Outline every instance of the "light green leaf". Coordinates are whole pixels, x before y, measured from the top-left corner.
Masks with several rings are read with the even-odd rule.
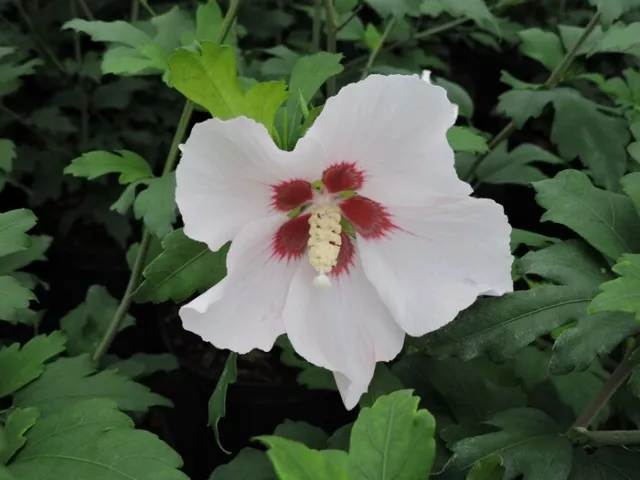
[[[88,21],[76,18],[65,23],[61,29],[71,29],[77,32],[82,32],[88,34],[95,42],[110,42],[123,44],[132,47],[141,47],[150,42],[151,38],[143,31],[126,22],[122,21],[107,22],[99,21]]]
[[[488,147],[486,139],[471,128],[459,126],[452,126],[447,132],[447,138],[450,145],[454,151],[458,152],[479,153],[483,153],[488,151]]]
[[[120,409],[127,411],[143,412],[153,405],[172,406],[170,401],[150,391],[146,386],[136,383],[114,371],[107,370],[96,373],[96,369],[88,355],[84,354],[76,357],[61,358],[47,365],[45,372],[35,381],[14,395],[14,405],[21,407],[36,407],[44,415],[48,415],[87,399],[96,398],[109,399],[117,403]]]
[[[564,170],[553,179],[540,181],[532,184],[537,192],[536,201],[548,211],[542,216],[542,221],[550,221],[564,225],[573,230],[596,249],[614,260],[618,259],[623,253],[639,251],[640,247],[640,220],[630,199],[623,195],[595,188],[584,173],[574,170]]]
[[[481,298],[473,305],[459,314],[455,320],[439,330],[422,338],[423,345],[430,353],[441,356],[457,356],[463,359],[471,359],[486,351],[494,358],[508,357],[540,336],[568,323],[578,316],[584,314],[587,305],[593,296],[593,289],[576,286],[542,286],[531,290],[514,292],[498,298]]]
[[[449,81],[443,78],[434,78],[432,83],[444,88],[447,92],[447,95],[450,101],[459,107],[459,114],[463,117],[470,119],[473,115],[474,108],[473,101],[468,93],[464,88],[457,84]]]
[[[203,292],[219,282],[226,274],[226,256],[229,246],[225,245],[218,252],[212,252],[205,244],[192,240],[185,235],[182,229],[178,229],[166,236],[162,242],[164,251],[148,265],[143,272],[145,280],[135,293],[135,300],[141,302],[152,302],[157,303],[170,300],[177,303],[185,300],[195,293]]]
[[[57,331],[48,335],[40,335],[33,338],[21,348],[17,343],[0,349],[0,393],[0,398],[15,392],[39,377],[45,370],[44,362],[64,351],[66,339],[62,332]]]
[[[340,64],[343,55],[320,52],[312,55],[299,57],[294,65],[289,82],[289,89],[291,94],[287,100],[283,122],[286,117],[287,142],[286,146],[292,149],[299,135],[299,130],[302,117],[302,109],[300,105],[300,98],[304,98],[306,102],[310,102],[323,84],[330,78],[342,72],[344,67]]]
[[[105,151],[93,151],[85,153],[81,156],[73,160],[71,164],[64,169],[64,173],[72,175],[76,177],[83,177],[91,180],[110,173],[119,173],[119,184],[127,184],[135,182],[139,180],[154,177],[149,165],[144,159],[135,153],[127,150],[118,150],[117,154]]]
[[[637,451],[624,448],[618,448],[606,447],[604,448],[598,448],[595,452],[588,454],[586,449],[582,449],[578,448],[574,450],[573,470],[567,480],[632,480],[636,475],[639,467]]]
[[[0,443],[0,465],[6,465],[11,458],[23,447],[26,442],[25,434],[36,422],[39,416],[39,412],[34,408],[20,409],[19,408],[11,411],[4,426],[3,433],[6,444]]]
[[[466,480],[503,480],[505,471],[502,458],[498,455],[492,455],[476,462],[467,475]]]
[[[271,135],[274,133],[276,112],[289,96],[286,83],[283,81],[262,82],[249,89],[245,95],[245,115],[257,121],[265,126]]]
[[[632,313],[640,320],[640,254],[624,254],[613,267],[613,271],[621,277],[605,283],[601,285],[601,292],[591,303],[588,308],[590,313],[613,311]]]
[[[119,306],[119,301],[111,296],[104,286],[92,285],[87,291],[85,301],[61,318],[60,325],[67,335],[67,352],[73,356],[83,353],[93,353],[108,329]],[[123,320],[118,332],[133,325],[136,320],[128,313]]]
[[[521,41],[520,48],[523,54],[540,62],[550,71],[554,70],[562,61],[564,57],[564,53],[560,39],[555,33],[542,30],[538,28],[531,28],[518,32]]]
[[[452,448],[454,453],[447,466],[457,471],[463,471],[472,467],[477,462],[495,454],[502,457],[505,469],[505,478],[517,478],[520,474],[527,480],[566,480],[572,469],[572,447],[570,441],[563,436],[560,427],[542,411],[526,408],[520,408],[501,412],[493,416],[487,423],[498,428],[500,431],[465,439],[455,443]]]
[[[270,461],[264,452],[253,448],[243,448],[228,464],[217,467],[211,475],[209,480],[277,480],[277,478]]]
[[[4,256],[27,249],[30,245],[29,236],[25,233],[29,230],[36,224],[36,217],[30,210],[22,209],[16,209],[4,213],[0,213],[0,257]]]
[[[632,9],[640,6],[640,0],[588,0],[591,5],[597,6],[598,11],[601,15],[602,21],[605,25],[610,25],[623,14]]]
[[[403,389],[403,384],[384,363],[377,363],[373,378],[370,383],[367,391],[360,399],[359,404],[361,408],[367,407],[371,407],[374,403],[376,399],[384,395]]]
[[[235,383],[237,379],[237,353],[231,352],[227,358],[224,366],[212,395],[209,400],[208,405],[208,425],[212,427],[215,435],[216,441],[221,450],[226,451],[222,445],[220,439],[220,435],[218,427],[219,420],[226,415],[226,398],[229,385]]]
[[[301,421],[297,421],[285,420],[283,423],[277,426],[274,432],[275,436],[299,442],[310,448],[317,449],[323,449],[327,446],[328,436],[322,429]]]
[[[169,59],[169,82],[186,97],[207,109],[212,116],[223,120],[232,118],[242,115],[245,110],[244,97],[237,78],[236,59],[232,48],[204,40],[201,44],[201,52],[184,49],[179,49],[174,52]]]
[[[148,230],[158,238],[162,239],[173,231],[173,224],[176,220],[175,185],[176,185],[175,172],[171,172],[160,177],[151,179],[147,184],[147,188],[138,194],[133,205],[133,209],[136,219],[143,219],[144,223]]]
[[[368,23],[365,29],[364,33],[364,37],[363,39],[366,46],[371,50],[375,50],[378,46],[381,40],[382,36],[381,34],[375,26],[374,24]]]
[[[183,465],[179,455],[150,432],[134,429],[133,421],[125,414],[118,411],[114,402],[107,399],[91,399],[64,406],[61,410],[42,417],[27,433],[27,442],[23,449],[16,455],[8,468],[17,480],[52,479],[79,480],[145,480],[149,479],[168,480],[188,480],[187,476],[177,469]]]
[[[611,312],[604,312],[590,315],[586,314],[579,317],[575,327],[566,329],[556,340],[553,349],[553,353],[549,366],[551,373],[555,375],[564,375],[575,370],[580,371],[587,369],[597,357],[603,357],[608,354],[627,338],[640,333],[640,324],[633,315]]]
[[[27,288],[20,283],[17,279],[11,276],[0,276],[0,319],[12,323],[17,323],[16,315],[19,311],[28,308],[30,301],[36,300],[35,295]]]
[[[219,30],[223,21],[223,17],[221,9],[216,0],[209,0],[205,3],[199,4],[196,13],[196,36],[200,42],[207,41],[217,41],[219,36]]]
[[[615,25],[606,30],[604,34],[592,48],[590,53],[606,52],[623,53],[631,54],[640,58],[640,22],[636,22],[628,25]]]
[[[366,407],[362,409],[352,429],[349,456],[349,480],[390,480],[396,478],[411,480],[421,480],[429,477],[435,454],[435,418],[426,410],[418,410],[419,397],[412,396],[411,390],[400,390],[377,399],[372,407]]]
[[[298,442],[274,436],[261,436],[256,439],[268,446],[267,455],[280,479],[331,480],[351,480],[348,474],[348,456],[344,451],[328,450],[321,451],[313,450]]]

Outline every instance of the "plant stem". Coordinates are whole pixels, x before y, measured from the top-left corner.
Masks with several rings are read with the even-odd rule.
[[[320,50],[320,40],[322,21],[322,0],[314,0],[314,9],[312,29],[312,51],[316,52]]]
[[[543,85],[543,88],[550,89],[555,88],[563,78],[580,49],[598,24],[600,17],[600,13],[596,12],[593,16],[575,44],[565,55],[560,63],[552,72]],[[512,120],[488,143],[488,151],[477,157],[467,173],[465,180],[470,183],[477,170],[495,147],[517,130],[517,128]]]
[[[359,3],[356,7],[351,13],[337,28],[336,33],[340,32],[345,26],[351,22],[362,9],[364,5],[361,0],[360,1]]]
[[[635,366],[631,360],[630,354],[623,359],[605,383],[600,391],[591,401],[580,414],[571,427],[570,430],[582,428],[586,429],[597,415],[601,409],[609,400],[618,389],[627,379]]]
[[[147,0],[139,0],[140,3],[151,16],[155,18],[156,14],[152,7],[149,5]]]
[[[22,1],[18,0],[15,4],[19,14],[27,26],[36,41],[42,52],[42,56],[46,58],[62,73],[68,73],[66,69],[58,59],[51,49],[49,48],[47,44],[40,36],[27,12],[22,5]]]
[[[575,427],[574,430],[577,438],[580,444],[587,444],[593,446],[617,446],[636,445],[640,444],[640,430],[624,431],[590,431],[583,427]]]
[[[80,151],[84,151],[88,143],[89,135],[88,95],[85,88],[85,83],[82,78],[78,74],[78,84],[80,88],[80,99],[79,97],[81,114],[80,143]],[[80,66],[83,61],[83,57],[80,40],[78,32],[74,32],[73,37],[74,51],[76,63]],[[70,0],[71,15],[75,18],[78,14],[76,0]]]
[[[331,53],[336,53],[337,45],[336,41],[337,25],[335,13],[333,5],[333,0],[324,0],[325,7],[326,25],[327,47],[327,51]],[[327,97],[333,96],[336,92],[336,79],[334,75],[327,82]]]
[[[389,21],[382,34],[378,43],[375,47],[371,52],[367,61],[366,65],[363,70],[360,79],[363,80],[367,76],[384,44],[385,41],[392,29],[395,24],[396,17],[394,15]]]
[[[99,363],[109,349],[119,330],[132,302],[132,297],[140,282],[145,265],[145,261],[152,237],[149,231],[145,227],[137,255],[134,262],[128,283],[117,310],[112,319],[107,331],[93,354],[92,358],[95,363]],[[166,158],[162,173],[164,175],[172,171],[178,159],[179,146],[184,138],[194,110],[194,103],[187,99],[184,106],[170,147]],[[221,27],[218,42],[222,44],[230,31],[237,15],[241,0],[232,0]]]
[[[94,21],[95,17],[92,12],[85,0],[78,0],[79,5],[85,15],[89,20]]]
[[[137,21],[139,17],[139,10],[140,4],[138,0],[132,0],[131,2],[130,15],[130,20],[132,23]]]

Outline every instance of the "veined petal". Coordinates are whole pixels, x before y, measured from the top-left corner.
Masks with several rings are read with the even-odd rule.
[[[356,253],[353,259],[353,264],[348,273],[332,278],[332,287],[326,288],[313,287],[313,279],[317,274],[306,261],[301,263],[292,281],[283,314],[285,329],[294,349],[311,363],[333,371],[346,407],[352,409],[362,394],[367,391],[377,361],[387,361],[396,357],[403,345],[404,333],[394,322],[372,285],[365,276],[361,263]]]
[[[274,255],[272,243],[276,231],[282,224],[282,220],[274,217],[255,220],[244,227],[233,241],[228,254],[227,263],[228,275],[223,281],[180,309],[180,316],[183,322],[184,328],[197,334],[218,348],[227,349],[240,353],[246,353],[255,348],[265,351],[270,351],[277,337],[283,333],[282,312],[290,284],[299,262],[283,260]]]
[[[338,164],[352,164],[364,173],[364,185],[358,192],[380,203],[413,204],[433,194],[466,195],[472,192],[470,186],[458,179],[454,167],[454,154],[446,139],[446,132],[454,124],[458,108],[450,102],[444,89],[423,80],[418,76],[392,75],[371,75],[364,80],[348,85],[327,101],[324,109],[308,132],[298,143],[295,150],[307,154],[312,151],[326,169]]]
[[[388,207],[397,228],[381,238],[359,238],[358,247],[366,275],[375,287],[397,323],[410,335],[419,336],[435,330],[450,322],[459,312],[472,304],[479,295],[500,295],[513,290],[511,275],[512,258],[509,247],[510,227],[501,206],[490,200],[465,197],[440,197],[434,199],[429,207]]]
[[[214,251],[233,238],[246,223],[273,213],[274,186],[293,179],[288,176],[286,165],[290,159],[273,142],[264,126],[246,117],[240,117],[229,120],[210,119],[194,126],[185,144],[181,146],[182,156],[176,170],[176,201],[184,222],[186,236],[205,243]]]

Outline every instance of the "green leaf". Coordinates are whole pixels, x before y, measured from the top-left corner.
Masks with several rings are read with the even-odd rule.
[[[44,362],[64,351],[66,339],[62,332],[57,331],[48,335],[40,335],[33,338],[21,348],[15,343],[7,347],[0,349],[0,385],[0,398],[15,392],[39,377],[45,370]]]
[[[36,422],[39,416],[39,412],[34,408],[20,409],[18,408],[11,411],[4,426],[4,434],[5,442],[4,446],[0,443],[0,465],[6,465],[11,458],[23,447],[26,442],[25,434]]]
[[[369,385],[367,392],[360,399],[359,404],[361,408],[370,407],[374,404],[376,399],[384,395],[390,394],[395,391],[403,389],[403,384],[391,371],[384,363],[377,363],[373,378]]]
[[[511,244],[510,246],[512,253],[522,245],[538,248],[549,246],[559,241],[558,239],[535,233],[519,229],[513,228],[511,234]]]
[[[591,5],[597,6],[598,11],[601,15],[602,23],[609,25],[623,14],[632,9],[633,8],[640,6],[640,0],[588,0]]]
[[[333,450],[318,451],[310,449],[301,443],[274,436],[261,436],[256,439],[268,446],[267,455],[280,479],[331,480],[351,480],[348,474],[348,456],[345,452]]]
[[[494,358],[508,357],[540,336],[568,323],[578,316],[584,314],[587,305],[593,295],[592,289],[576,286],[543,286],[527,291],[519,291],[496,298],[482,298],[469,308],[461,313],[455,320],[439,330],[422,338],[423,345],[430,353],[440,356],[457,356],[463,359],[471,359],[486,351]]]
[[[567,480],[632,480],[637,474],[639,465],[637,452],[633,450],[629,450],[625,448],[614,448],[608,447],[604,448],[599,448],[590,455],[585,449],[574,449],[573,471]]]
[[[176,220],[175,188],[176,182],[174,172],[163,175],[164,176],[158,178],[154,178],[148,182],[147,188],[138,194],[133,205],[134,214],[137,219],[143,219],[145,225],[149,231],[159,238],[162,239],[173,231],[173,224]]]
[[[447,95],[450,101],[458,106],[460,116],[470,119],[473,115],[474,108],[473,101],[468,93],[464,88],[457,84],[449,81],[443,78],[433,78],[433,84],[442,87],[447,91]]]
[[[35,111],[28,117],[27,122],[38,130],[60,134],[67,134],[76,132],[77,128],[63,112],[57,107],[44,107]]]
[[[105,335],[119,306],[119,302],[109,294],[105,287],[97,285],[91,285],[87,291],[85,301],[61,318],[60,325],[67,335],[67,351],[71,357],[83,353],[93,353]],[[127,314],[121,323],[118,332],[133,325],[136,321],[131,315]]]
[[[640,220],[630,199],[623,195],[595,188],[584,173],[573,170],[562,171],[553,179],[540,181],[532,184],[537,192],[536,201],[548,211],[542,216],[542,221],[550,221],[567,226],[598,250],[615,261],[624,253],[638,251],[640,247]]]
[[[560,38],[554,32],[544,31],[538,28],[531,28],[518,32],[521,41],[520,48],[523,54],[540,62],[550,71],[554,70],[562,61],[564,57],[564,51],[561,44]]]
[[[6,274],[13,272],[31,264],[36,261],[47,260],[44,254],[48,249],[52,241],[52,237],[45,235],[36,236],[32,235],[29,236],[30,244],[26,250],[22,250],[6,256],[0,257],[0,273]]]
[[[624,254],[612,268],[614,272],[621,277],[601,285],[601,293],[593,299],[588,308],[589,312],[593,313],[610,311],[625,312],[633,314],[640,320],[640,275],[640,254]]]
[[[575,370],[579,371],[587,369],[597,357],[603,357],[608,354],[627,338],[640,333],[640,323],[631,315],[620,313],[605,312],[596,314],[579,316],[576,327],[566,329],[556,340],[553,349],[553,353],[549,367],[551,372],[555,375],[561,375],[569,373]]]
[[[378,46],[381,40],[382,36],[381,34],[375,26],[374,24],[368,23],[365,29],[364,33],[364,37],[363,39],[365,44],[371,51],[375,50]]]
[[[301,421],[285,420],[282,424],[278,425],[274,431],[274,435],[283,438],[299,442],[310,448],[317,449],[323,449],[327,446],[328,436],[322,429]]]
[[[72,175],[76,177],[82,177],[91,180],[110,173],[119,173],[119,184],[126,184],[132,183],[142,179],[154,177],[149,165],[144,159],[135,153],[127,150],[118,150],[117,154],[105,151],[93,151],[85,153],[81,156],[73,160],[71,164],[64,169],[64,173]]]
[[[503,480],[505,471],[502,458],[498,455],[492,455],[476,462],[467,475],[466,480]]]
[[[27,442],[8,467],[17,480],[29,480],[49,478],[76,480],[84,479],[101,480],[188,480],[187,476],[177,469],[183,465],[179,455],[150,432],[134,429],[133,421],[125,414],[118,411],[114,402],[106,399],[89,399],[67,405],[60,410],[42,417],[27,434]]]
[[[168,406],[172,405],[170,401],[150,391],[146,386],[136,383],[114,371],[107,370],[96,373],[96,369],[88,355],[82,355],[75,357],[61,358],[47,365],[46,369],[40,378],[18,392],[14,397],[14,405],[21,407],[36,407],[44,415],[51,414],[85,399],[98,398],[109,399],[117,403],[122,410],[136,412],[144,412],[151,406],[157,405]]]
[[[243,448],[228,464],[217,467],[211,475],[209,480],[276,480],[277,478],[270,461],[264,452],[253,448]]]
[[[512,119],[516,127],[520,128],[531,118],[536,118],[540,116],[547,105],[555,99],[555,91],[539,91],[526,89],[515,89],[506,92],[500,95],[496,111]]]
[[[0,213],[0,257],[4,256],[27,249],[30,245],[29,236],[25,233],[29,230],[36,224],[36,217],[30,210],[22,209],[16,209],[4,213]]]
[[[621,180],[621,185],[623,190],[631,200],[637,212],[640,214],[640,172],[636,172],[624,176]]]
[[[221,450],[226,451],[220,441],[220,436],[218,426],[219,420],[226,415],[226,399],[228,386],[236,382],[237,378],[237,353],[231,352],[227,359],[223,370],[219,378],[216,386],[208,403],[208,425],[212,427],[215,435],[216,441]]]
[[[82,32],[90,35],[93,41],[100,42],[111,42],[123,44],[132,47],[141,47],[150,42],[151,38],[147,34],[128,23],[123,21],[106,22],[100,21],[88,21],[76,18],[65,23],[61,29],[71,29],[77,32]]]
[[[298,384],[303,385],[312,390],[335,390],[337,389],[334,377],[332,372],[323,368],[311,364],[297,355],[286,335],[281,335],[276,341],[276,345],[282,349],[282,353],[280,359],[283,364],[288,366],[297,368],[302,370],[297,377]]]
[[[590,53],[606,52],[623,53],[628,53],[640,58],[640,22],[636,22],[628,25],[615,25],[606,30],[604,34],[592,48]],[[638,3],[640,7],[640,2]]]
[[[169,59],[169,82],[186,97],[209,111],[212,116],[223,120],[241,116],[244,112],[244,96],[237,79],[236,60],[233,49],[229,46],[224,46],[204,40],[201,44],[201,52],[196,52],[185,49],[179,49],[174,52]]]
[[[106,367],[110,369],[115,369],[120,373],[132,379],[142,378],[158,372],[169,372],[179,369],[179,364],[178,360],[174,355],[169,353],[161,354],[155,354],[137,353],[126,359],[120,359],[114,355],[110,356],[105,356],[104,361]]]
[[[11,276],[0,276],[0,319],[12,323],[17,323],[16,314],[21,310],[28,308],[31,301],[36,299],[35,295],[27,288],[20,283],[17,279]]]
[[[449,13],[454,16],[462,16],[470,18],[480,26],[486,25],[488,23],[495,26],[496,24],[496,19],[487,6],[484,0],[439,0],[443,8]]]
[[[178,229],[166,236],[162,243],[164,251],[150,263],[143,273],[145,280],[134,294],[136,301],[157,303],[170,300],[177,303],[184,301],[195,293],[201,293],[210,288],[224,278],[226,274],[226,255],[229,247],[228,243],[216,252],[212,252],[205,244],[192,240],[185,235],[182,229]]]
[[[455,443],[452,448],[454,453],[447,466],[457,471],[463,471],[472,467],[474,463],[494,455],[502,457],[505,469],[505,478],[517,478],[520,474],[527,480],[566,480],[572,469],[572,444],[564,437],[558,425],[542,411],[526,408],[520,408],[501,412],[491,417],[487,424],[498,428],[500,431],[465,439]]]
[[[454,151],[458,152],[479,153],[483,153],[489,150],[486,139],[471,128],[458,126],[452,126],[447,132],[447,138],[450,145]]]
[[[5,177],[6,173],[11,172],[13,168],[13,161],[17,155],[15,149],[15,144],[11,140],[5,139],[0,139],[0,192],[4,188],[6,179]]]
[[[286,104],[283,120],[286,119],[286,130],[281,130],[288,132],[286,146],[292,149],[299,135],[299,130],[302,119],[302,110],[299,99],[303,98],[306,102],[310,102],[323,84],[330,78],[342,72],[344,67],[340,64],[343,55],[324,52],[319,52],[312,55],[302,56],[297,59],[294,65],[289,82],[289,89],[291,93]]]
[[[419,398],[412,396],[411,390],[401,390],[378,398],[372,407],[367,407],[362,409],[352,429],[349,456],[350,472],[349,480],[390,480],[396,478],[411,480],[421,480],[429,477],[435,454],[435,420],[427,410],[418,410]]]
[[[289,96],[286,83],[283,81],[261,82],[248,90],[245,96],[245,115],[257,121],[265,126],[271,135],[274,135],[276,113],[280,107]]]
[[[196,36],[200,42],[207,41],[217,41],[219,36],[219,30],[223,22],[223,15],[217,0],[209,0],[205,3],[199,4],[196,13]]]

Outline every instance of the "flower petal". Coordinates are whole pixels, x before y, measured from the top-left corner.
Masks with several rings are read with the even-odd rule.
[[[176,170],[176,201],[185,224],[185,234],[191,238],[205,243],[214,251],[233,238],[246,223],[273,213],[274,186],[290,179],[285,165],[291,161],[286,152],[279,150],[270,137],[263,125],[245,117],[239,117],[225,121],[211,119],[195,125],[185,144],[181,146],[182,157]]]
[[[446,133],[456,120],[457,107],[450,102],[444,89],[422,80],[419,76],[391,75],[370,75],[367,79],[346,86],[335,96],[329,99],[313,125],[298,143],[295,150],[308,155],[312,153],[328,168],[333,165],[352,162],[365,173],[365,183],[359,193],[383,204],[391,201],[414,204],[430,194],[467,195],[472,191],[469,185],[458,179],[454,167],[454,154],[446,139]]]
[[[284,330],[281,316],[291,281],[300,262],[288,261],[280,261],[273,255],[272,240],[282,220],[270,217],[251,222],[237,235],[230,248],[227,260],[228,276],[220,283],[180,309],[180,314],[185,329],[192,331],[217,347],[242,353],[246,353],[255,348],[266,351],[271,350],[276,339]]]
[[[397,229],[390,232],[383,238],[369,240],[358,238],[358,247],[366,274],[391,312],[395,321],[410,335],[419,336],[438,329],[454,319],[458,312],[470,306],[479,295],[501,295],[512,290],[511,266],[513,258],[510,253],[509,238],[511,229],[501,206],[491,200],[454,197],[439,197],[428,207],[388,207]]]
[[[293,279],[283,314],[283,320],[287,334],[295,350],[313,364],[326,368],[334,372],[347,409],[353,408],[370,383],[377,361],[387,361],[395,358],[402,348],[404,336],[403,332],[393,321],[388,311],[364,273],[361,263],[356,253],[348,275],[344,274],[332,279],[332,287],[326,288],[313,287],[313,279],[317,274],[307,262],[302,262]]]

